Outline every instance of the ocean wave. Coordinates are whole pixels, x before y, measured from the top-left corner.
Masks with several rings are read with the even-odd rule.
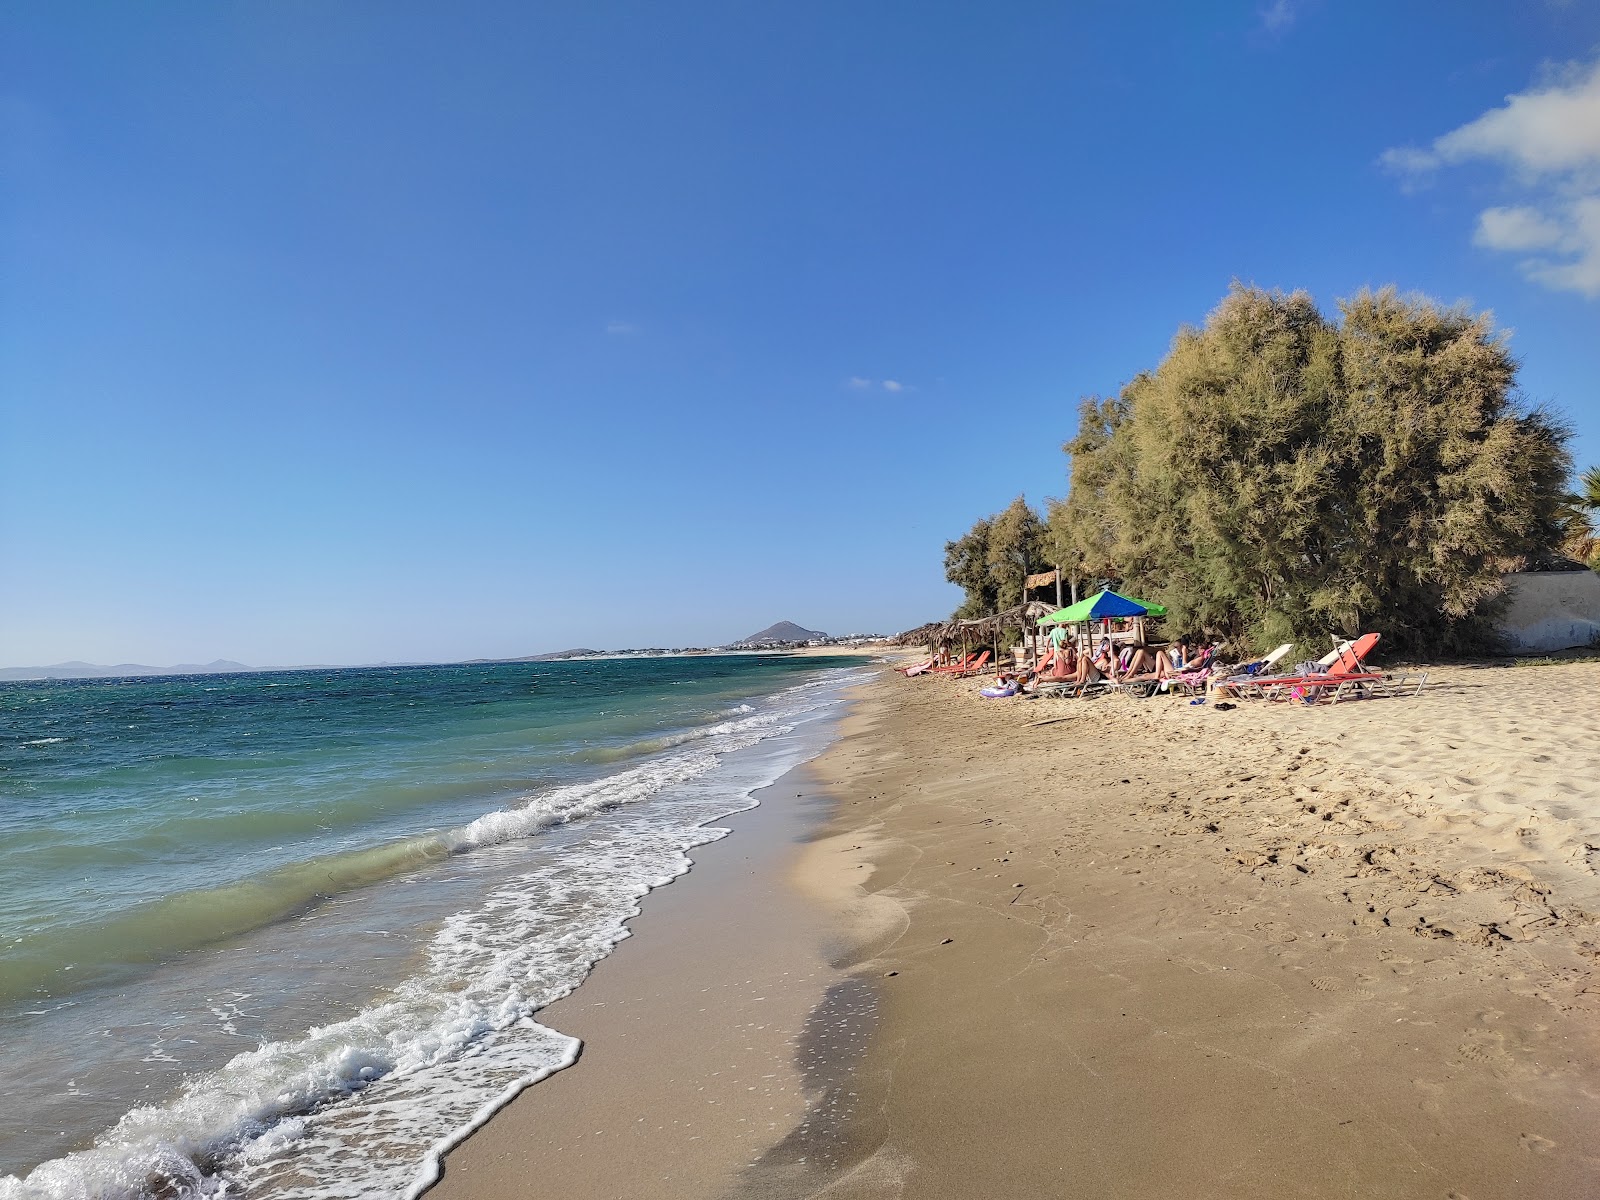
[[[648,756],[701,740],[737,731],[741,726],[739,722],[730,722],[725,718],[755,713],[756,709],[748,704],[741,704],[722,713],[708,717],[705,725],[641,739],[620,745],[591,748],[574,754],[573,758],[600,763],[611,763]]]
[[[689,870],[688,850],[727,834],[707,823],[754,804],[753,793],[793,764],[765,761],[748,776],[714,785],[710,777],[728,754],[785,732],[832,702],[811,684],[778,692],[770,709],[721,722],[666,754],[593,782],[557,788],[428,839],[440,854],[464,852],[634,805],[675,789],[673,802],[608,822],[547,865],[498,887],[477,907],[447,919],[429,945],[426,967],[372,1006],[350,1017],[238,1055],[220,1069],[195,1076],[168,1102],[133,1109],[89,1147],[40,1165],[26,1176],[0,1178],[0,1200],[126,1200],[155,1196],[271,1192],[311,1200],[378,1193],[416,1196],[437,1178],[440,1156],[523,1088],[575,1061],[578,1041],[534,1022],[532,1014],[573,989],[627,933],[644,894]],[[392,852],[418,854],[422,846],[408,843]]]
[[[450,855],[529,836],[605,811],[648,800],[667,787],[685,782],[711,770],[720,756],[789,730],[779,709],[660,739],[659,751],[704,742],[693,749],[664,755],[587,783],[567,785],[533,795],[453,829],[309,859],[221,886],[178,893],[93,923],[70,928],[53,928],[17,940],[7,948],[7,968],[0,980],[0,1004],[94,986],[137,968],[251,932],[334,897],[384,881]]]

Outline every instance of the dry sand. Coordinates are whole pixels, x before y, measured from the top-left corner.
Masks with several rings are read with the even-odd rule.
[[[705,850],[688,878],[650,899],[632,938],[578,992],[540,1017],[587,1040],[579,1065],[532,1089],[449,1158],[443,1197],[1184,1197],[1580,1198],[1600,1195],[1600,988],[1594,983],[1600,880],[1600,664],[1438,671],[1422,697],[1316,707],[1246,704],[1229,713],[1169,700],[981,701],[975,680],[880,678],[863,689],[838,743],[811,767],[835,805],[826,831],[797,847],[817,821],[810,781],[780,785],[734,837]]]
[[[817,765],[842,802],[833,837],[816,844],[807,869],[823,879],[869,864],[860,888],[860,975],[878,982],[880,1024],[853,1078],[858,1117],[830,1137],[838,1168],[818,1172],[815,1136],[796,1133],[744,1178],[744,1194],[844,1197],[1453,1197],[1457,1199],[1600,1196],[1600,999],[1593,981],[1600,888],[1591,860],[1600,844],[1600,666],[1437,671],[1422,697],[1319,707],[1251,704],[1227,713],[1166,700],[980,701],[973,681],[882,679],[848,723],[846,738]]]

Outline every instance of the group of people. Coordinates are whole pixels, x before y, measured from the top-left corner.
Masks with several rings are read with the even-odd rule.
[[[1163,646],[1131,644],[1118,649],[1109,636],[1103,636],[1093,649],[1081,648],[1065,628],[1057,626],[1050,634],[1050,651],[1027,671],[1001,674],[997,682],[1000,689],[1010,689],[1009,695],[1024,692],[1041,679],[1071,686],[1080,686],[1106,681],[1121,683],[1149,682],[1158,684],[1200,667],[1210,656],[1210,649],[1192,645],[1184,637]]]

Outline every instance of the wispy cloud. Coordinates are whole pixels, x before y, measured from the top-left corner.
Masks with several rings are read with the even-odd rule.
[[[855,390],[872,390],[879,389],[892,393],[901,393],[915,390],[912,385],[893,379],[875,380],[871,378],[856,376],[850,376],[846,382],[846,386]]]
[[[1505,173],[1505,184],[1520,193],[1521,204],[1489,207],[1480,213],[1472,241],[1485,249],[1528,255],[1517,264],[1525,276],[1548,287],[1600,298],[1600,61],[1570,65],[1552,71],[1540,85],[1507,97],[1506,103],[1437,138],[1426,147],[1397,147],[1384,152],[1380,161],[1410,186],[1429,181],[1445,168],[1477,161],[1495,164]]]
[[[1262,28],[1269,33],[1282,33],[1293,25],[1298,15],[1298,6],[1295,0],[1272,0],[1272,2],[1258,10],[1258,14]]]
[[[613,320],[606,323],[605,332],[610,336],[631,336],[638,332],[637,326],[630,322],[618,320]]]

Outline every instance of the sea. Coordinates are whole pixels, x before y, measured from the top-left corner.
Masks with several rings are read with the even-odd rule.
[[[715,822],[757,803],[757,793],[827,745],[844,689],[864,676],[860,660],[748,654],[0,683],[0,1200],[209,1196],[305,1198],[417,1196],[438,1177],[440,1156],[521,1090],[576,1061],[580,1043],[536,1018],[622,941],[646,894],[689,870],[691,850],[728,833]]]

